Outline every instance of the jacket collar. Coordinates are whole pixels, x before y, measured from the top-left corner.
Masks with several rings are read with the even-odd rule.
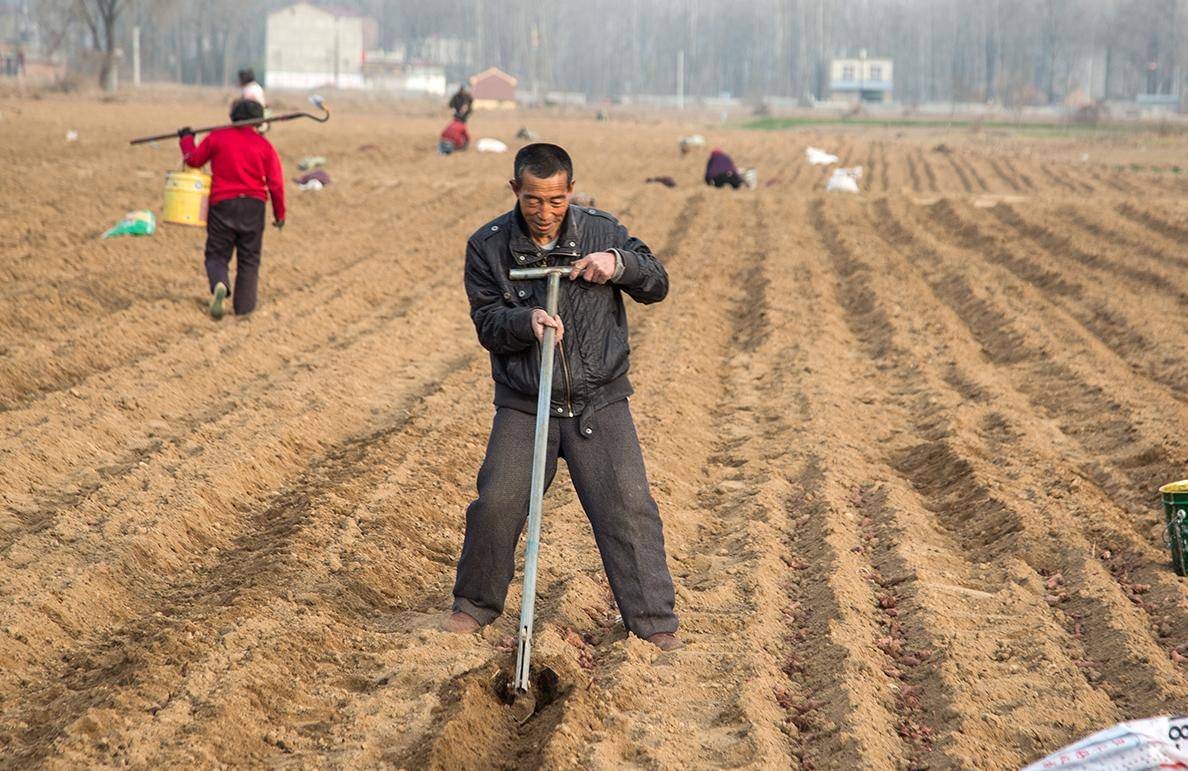
[[[512,212],[514,225],[511,229],[509,248],[517,264],[525,266],[542,262],[551,256],[566,257],[580,257],[580,228],[578,222],[577,207],[570,206],[558,234],[556,245],[552,251],[546,251],[532,240],[529,234],[518,204]]]

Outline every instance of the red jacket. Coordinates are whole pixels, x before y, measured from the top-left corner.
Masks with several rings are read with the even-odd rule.
[[[461,150],[469,144],[469,136],[465,124],[461,121],[455,119],[448,124],[441,134],[441,139],[447,140],[453,143],[454,147]]]
[[[180,137],[180,145],[186,165],[197,169],[210,161],[213,180],[210,201],[212,205],[224,200],[244,196],[266,201],[271,196],[275,220],[285,220],[285,206],[282,166],[274,147],[251,126],[214,130],[196,148],[193,136],[188,135]]]

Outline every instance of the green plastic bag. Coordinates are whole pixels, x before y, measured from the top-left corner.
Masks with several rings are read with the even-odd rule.
[[[152,235],[155,231],[155,216],[151,210],[137,210],[126,214],[122,220],[102,235],[100,239],[106,239],[114,236],[129,235]]]

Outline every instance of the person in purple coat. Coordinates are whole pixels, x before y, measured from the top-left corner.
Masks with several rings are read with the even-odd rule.
[[[736,190],[745,183],[731,157],[718,148],[714,148],[708,158],[705,174],[705,184],[717,187],[729,186]]]

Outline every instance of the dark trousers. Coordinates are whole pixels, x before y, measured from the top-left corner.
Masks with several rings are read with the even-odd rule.
[[[729,186],[737,190],[744,183],[743,178],[736,171],[728,171],[718,174],[709,181],[715,187]]]
[[[628,403],[625,399],[598,410],[591,424],[593,431],[588,437],[580,435],[577,418],[550,419],[545,488],[553,481],[558,457],[565,459],[578,496],[592,527],[607,578],[627,629],[641,637],[677,630],[673,584],[666,562],[662,525],[658,508],[649,491],[644,464]],[[477,479],[478,497],[467,509],[465,537],[454,589],[454,609],[466,612],[485,625],[502,614],[508,587],[513,577],[516,546],[527,519],[536,416],[503,406],[496,412],[486,455]],[[542,538],[542,554],[550,547]]]
[[[445,139],[439,139],[438,150],[439,154],[444,155],[448,155],[453,152],[466,150],[469,144],[465,142],[459,145],[455,145],[453,141]]]
[[[229,266],[233,250],[236,254],[236,277],[232,294],[233,305],[236,315],[248,314],[256,308],[258,279],[265,222],[265,202],[256,198],[240,197],[217,202],[209,208],[207,227],[208,232],[205,250],[205,266],[211,291],[221,282],[230,288]]]

